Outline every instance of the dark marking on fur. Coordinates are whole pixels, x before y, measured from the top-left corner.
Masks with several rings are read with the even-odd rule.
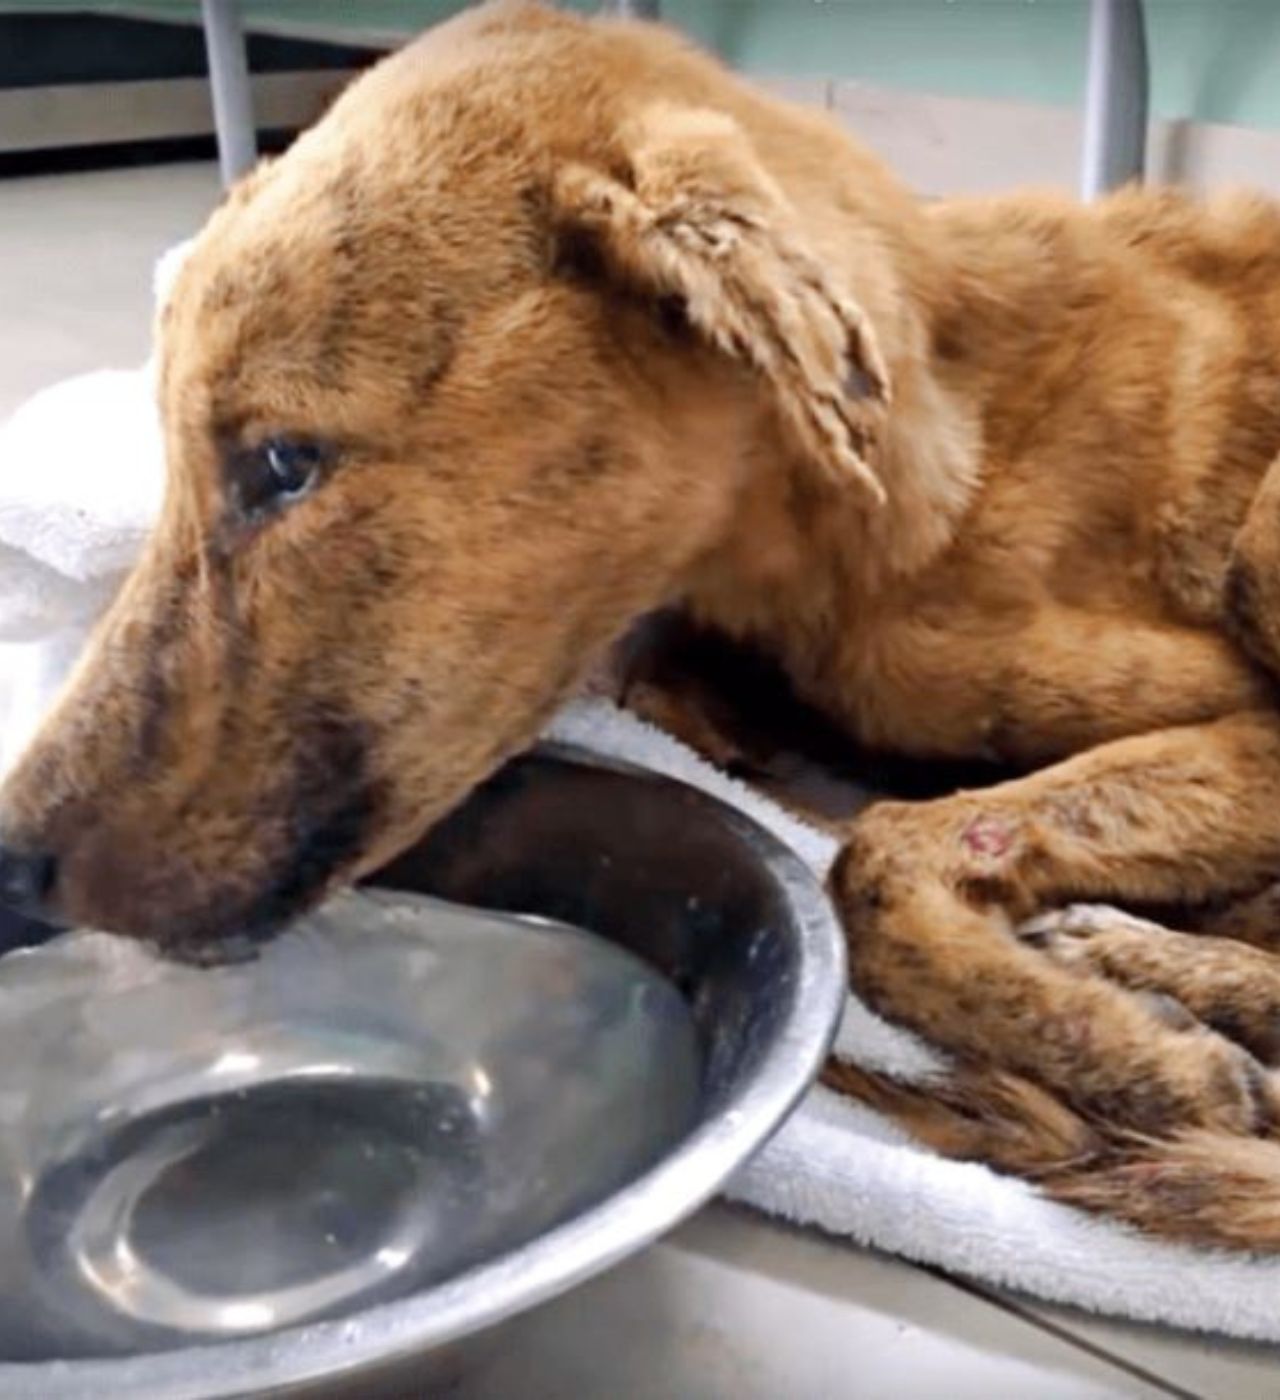
[[[787,472],[785,479],[785,488],[788,511],[802,535],[816,532],[820,518],[829,508],[829,502],[824,491],[816,480],[812,472],[794,469]]]
[[[958,891],[972,904],[980,908],[988,908],[1010,903],[1013,897],[1013,890],[1009,879],[993,873],[962,875],[957,882]]]
[[[592,234],[585,230],[570,226],[562,232],[555,245],[552,260],[553,274],[573,283],[593,288],[606,284],[606,263],[598,242]]]
[[[937,358],[945,362],[955,362],[962,359],[965,352],[963,339],[959,329],[952,319],[948,318],[939,321],[934,327],[932,341],[932,351]]]
[[[172,593],[156,606],[151,627],[142,647],[144,656],[137,686],[136,742],[129,767],[132,781],[140,781],[151,767],[161,759],[167,718],[170,712],[171,688],[169,679],[170,653],[179,633],[181,617],[181,603],[176,594]]]
[[[1262,592],[1257,578],[1251,567],[1240,559],[1234,559],[1229,566],[1224,583],[1224,602],[1226,621],[1241,644],[1256,658],[1265,662],[1268,657],[1263,619],[1264,613]]]
[[[285,811],[283,847],[274,865],[278,873],[245,912],[240,925],[254,940],[269,936],[321,894],[337,872],[361,852],[371,829],[377,824],[384,802],[380,784],[370,776],[369,737],[363,724],[357,720],[336,714],[311,718],[297,745],[291,782],[282,799]]]
[[[550,190],[545,178],[526,182],[518,191],[518,201],[533,227],[548,240],[546,245],[549,252],[552,248],[549,230],[552,204]]]
[[[195,559],[186,559],[174,565],[166,591],[155,601],[147,632],[141,643],[143,659],[137,690],[136,738],[129,767],[133,780],[137,781],[164,762],[164,741],[173,717],[173,691],[171,673],[174,650],[181,640],[183,628],[189,616],[188,600],[197,574]]]
[[[211,547],[206,554],[204,576],[207,584],[211,618],[216,629],[215,638],[221,661],[218,672],[222,701],[219,725],[220,745],[228,747],[235,733],[240,708],[238,703],[254,671],[258,653],[257,624],[242,605],[236,584],[233,551],[227,547]]]
[[[1241,1051],[1241,1067],[1244,1085],[1252,1110],[1252,1130],[1259,1135],[1270,1135],[1276,1127],[1275,1103],[1270,1092],[1270,1078],[1265,1068],[1252,1055]],[[1223,1090],[1229,1092],[1233,1085],[1228,1081],[1223,1084]]]
[[[242,293],[242,279],[238,267],[223,267],[211,278],[205,288],[199,303],[198,316],[203,319],[224,313],[233,306]]]
[[[589,438],[573,453],[560,464],[564,480],[578,484],[591,483],[611,474],[614,468],[616,457],[609,440],[598,434]]]
[[[1247,1015],[1239,1008],[1224,1005],[1212,1008],[1210,1012],[1202,1012],[1205,1022],[1222,1035],[1239,1045],[1250,1048],[1250,1028]]]
[[[394,704],[389,713],[386,723],[389,728],[396,729],[404,725],[420,725],[427,715],[430,707],[429,694],[425,683],[419,677],[412,677],[400,683],[397,689]]]
[[[420,314],[424,317],[425,323],[416,353],[410,356],[410,393],[414,400],[425,398],[447,375],[456,357],[463,318],[455,304],[444,296],[439,296],[430,301]]]
[[[860,922],[882,915],[891,903],[886,880],[874,875],[864,875],[860,877],[847,876],[842,886],[842,908],[847,920],[855,930]]]
[[[345,161],[325,186],[324,195],[331,222],[329,257],[325,270],[329,284],[329,304],[324,326],[318,336],[311,369],[317,384],[326,389],[341,389],[349,376],[351,347],[357,338],[354,330],[359,311],[355,271],[360,252],[361,217],[360,208],[360,173],[355,161]]]
[[[527,480],[520,486],[521,494],[533,491],[542,502],[575,501],[578,492],[593,485],[612,473],[618,460],[608,439],[601,435],[594,435],[580,441],[571,449],[532,463]]]
[[[684,296],[674,293],[659,297],[656,303],[656,311],[659,324],[665,335],[670,339],[682,341],[689,337],[691,330],[687,300]]]

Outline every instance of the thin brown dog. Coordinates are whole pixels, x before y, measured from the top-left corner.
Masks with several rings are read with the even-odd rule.
[[[635,618],[667,605],[770,655],[802,696],[859,742],[926,758],[988,757],[1039,771],[989,790],[913,805],[883,802],[853,823],[832,881],[860,993],[957,1056],[957,1073],[926,1094],[835,1067],[832,1080],[891,1109],[939,1147],[1035,1177],[1055,1194],[1175,1237],[1249,1247],[1280,1248],[1280,1097],[1261,1060],[1277,1055],[1280,915],[1280,717],[1271,682],[1280,656],[1280,206],[1244,195],[1200,204],[1171,193],[1126,193],[1092,207],[1037,194],[922,206],[827,119],[766,99],[662,29],[580,20],[531,3],[471,9],[358,80],[314,130],[236,187],[202,234],[159,321],[169,479],[161,524],[51,717],[0,795],[8,879],[63,918],[132,932],[189,951],[241,928],[266,930],[410,844],[538,728]],[[1198,906],[1205,933],[1189,935],[1065,905]],[[1167,994],[1194,1016],[1173,1021],[1138,991]]]

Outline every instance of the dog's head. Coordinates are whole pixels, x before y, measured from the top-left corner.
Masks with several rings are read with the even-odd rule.
[[[686,573],[718,545],[768,424],[793,471],[873,493],[869,456],[885,375],[862,310],[827,278],[738,122],[681,97],[731,80],[666,36],[586,23],[528,5],[496,5],[454,21],[362,78],[286,156],[261,168],[231,193],[189,253],[159,319],[160,392],[169,472],[163,515],[146,551],[37,739],[0,793],[0,827],[11,884],[45,900],[59,916],[189,946],[241,929],[263,931],[402,849],[535,732],[605,646],[638,614],[679,594]]]

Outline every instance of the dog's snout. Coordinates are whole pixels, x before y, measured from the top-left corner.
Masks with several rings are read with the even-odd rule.
[[[39,917],[44,914],[55,882],[57,865],[56,858],[49,853],[24,849],[18,846],[0,843],[0,906],[23,915]]]

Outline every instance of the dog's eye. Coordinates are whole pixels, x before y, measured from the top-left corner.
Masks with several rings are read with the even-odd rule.
[[[316,484],[325,461],[325,450],[317,443],[299,439],[271,438],[239,457],[235,465],[233,486],[237,504],[242,513],[250,515],[286,505],[303,496]]]

